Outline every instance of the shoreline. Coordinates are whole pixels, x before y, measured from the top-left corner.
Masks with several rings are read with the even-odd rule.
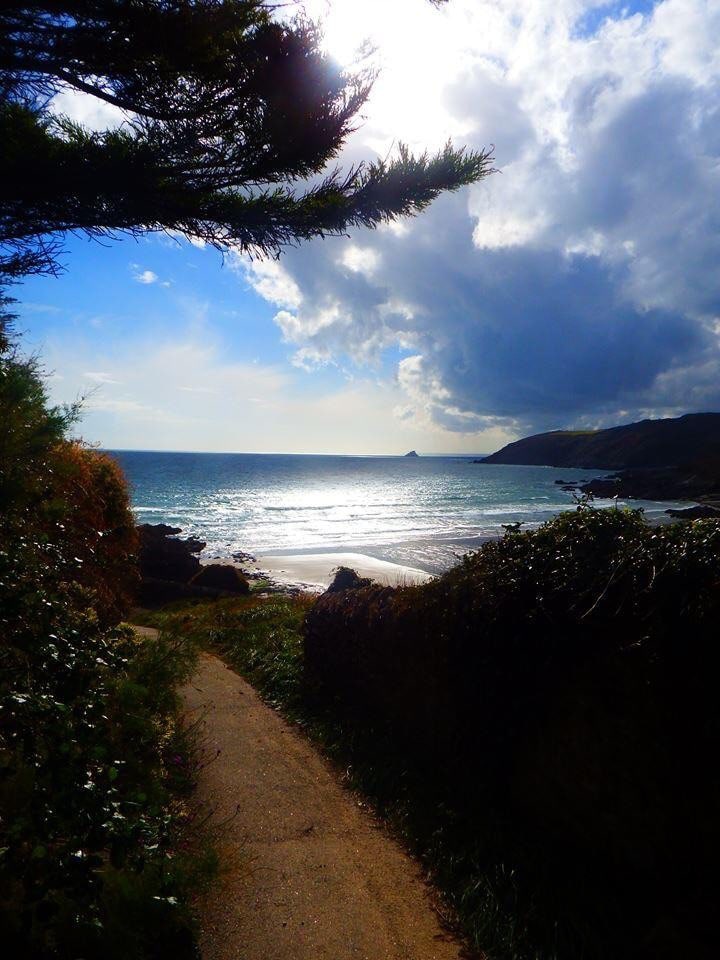
[[[255,554],[241,552],[228,556],[215,555],[200,559],[201,566],[222,565],[235,567],[251,582],[263,582],[268,592],[291,593],[304,592],[320,594],[329,587],[339,567],[350,567],[362,578],[368,578],[383,586],[408,586],[426,583],[441,575],[461,560],[465,552],[474,552],[488,542],[502,538],[502,533],[481,535],[465,542],[463,550],[455,555],[455,562],[432,571],[408,564],[382,559],[374,555],[354,550],[313,550],[284,553],[265,553]],[[679,522],[679,517],[666,515],[668,510],[659,515],[645,518],[648,525],[655,526]],[[604,505],[598,509],[611,509],[620,505]],[[534,528],[527,524],[525,530]],[[632,503],[621,505],[632,507]],[[685,502],[683,508],[691,505]]]
[[[354,552],[316,552],[318,553],[281,555],[270,554],[239,559],[209,560],[202,565],[233,564],[251,581],[268,580],[272,589],[319,593],[325,591],[330,584],[338,567],[343,566],[352,568],[361,577],[366,577],[385,586],[413,585],[427,582],[434,579],[434,575],[418,568],[379,559],[370,555]]]

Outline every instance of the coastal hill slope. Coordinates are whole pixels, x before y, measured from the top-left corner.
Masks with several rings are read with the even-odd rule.
[[[487,463],[624,470],[628,469],[680,467],[720,460],[720,413],[695,413],[671,419],[647,420],[606,429],[589,431],[556,431],[534,435],[509,444],[481,461]]]

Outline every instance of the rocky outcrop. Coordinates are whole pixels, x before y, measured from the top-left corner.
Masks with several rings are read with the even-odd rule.
[[[603,498],[616,497],[659,501],[678,500],[720,500],[720,473],[715,473],[713,467],[700,464],[694,464],[687,467],[672,467],[661,469],[641,469],[625,470],[618,473],[596,478],[579,486],[579,490]]]
[[[406,459],[407,458],[416,458],[419,456],[415,450],[412,450],[405,454]]]
[[[669,509],[664,512],[669,515],[677,519],[688,520],[711,519],[720,519],[720,508],[704,504],[682,509]]]
[[[224,594],[248,594],[250,590],[248,581],[238,568],[229,564],[217,564],[213,563],[203,566],[200,570],[190,581],[190,587],[201,587]]]
[[[197,556],[207,544],[196,538],[182,538],[178,536],[183,530],[164,524],[143,524],[138,527],[140,535],[140,551],[139,556],[141,580],[137,601],[140,606],[154,608],[179,600],[196,599],[214,599],[225,596],[249,594],[249,583],[240,570],[229,564],[210,564],[204,567]]]
[[[181,529],[164,524],[143,524],[138,527],[140,538],[139,564],[142,578],[187,583],[200,569],[201,564],[196,554],[200,553],[206,544],[194,538],[179,539],[177,535],[182,532]]]
[[[344,566],[339,566],[335,572],[333,580],[327,589],[326,593],[336,593],[348,590],[352,590],[361,589],[371,585],[373,581],[368,578],[361,578],[355,570]]]

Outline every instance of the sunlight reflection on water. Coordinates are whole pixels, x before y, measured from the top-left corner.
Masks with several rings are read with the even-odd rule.
[[[581,481],[604,472],[472,463],[470,458],[446,457],[390,458],[272,455],[116,452],[131,482],[134,505],[140,522],[163,522],[182,527],[184,532],[207,541],[206,557],[226,557],[239,550],[259,554],[342,551],[358,552],[436,572],[453,564],[465,551],[478,547],[485,539],[501,534],[503,524],[519,521],[531,527],[574,505],[572,495],[555,483],[558,478]],[[645,508],[650,517],[659,517],[670,504],[632,502]],[[612,501],[598,501],[598,505],[611,505]]]

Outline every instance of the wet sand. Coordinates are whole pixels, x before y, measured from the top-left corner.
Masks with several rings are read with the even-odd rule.
[[[340,566],[352,567],[361,577],[368,577],[385,585],[405,585],[423,583],[432,579],[432,575],[420,569],[384,561],[361,553],[318,553],[316,554],[274,555],[259,556],[252,566],[259,571],[267,572],[273,581],[289,585],[301,585],[314,590],[323,590],[331,583],[336,569]]]

